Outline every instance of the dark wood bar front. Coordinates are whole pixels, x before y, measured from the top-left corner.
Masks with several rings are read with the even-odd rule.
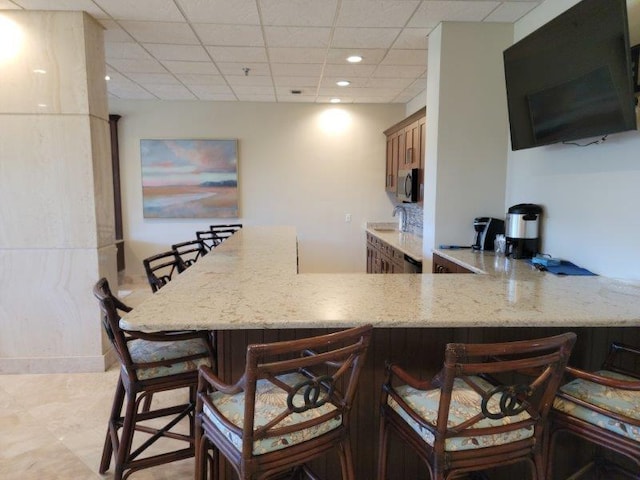
[[[400,364],[413,374],[422,378],[428,378],[439,370],[443,361],[445,344],[449,342],[494,342],[529,339],[571,331],[577,333],[579,339],[571,358],[571,364],[594,370],[605,356],[609,344],[613,339],[640,345],[640,333],[637,328],[448,328],[374,329],[373,340],[361,377],[351,425],[351,437],[358,479],[375,479],[377,459],[380,393],[385,374],[385,363],[389,361]],[[236,381],[244,370],[244,355],[248,344],[288,340],[326,333],[328,329],[293,329],[253,330],[219,331],[220,374],[228,381]],[[426,468],[410,450],[403,448],[391,439],[388,472],[394,472],[390,479],[428,480],[429,476]],[[562,447],[558,469],[572,471],[584,463],[591,453],[589,445],[576,448],[579,443],[573,439]],[[339,459],[329,456],[312,464],[312,470],[322,478],[329,480],[340,478]],[[526,467],[517,465],[490,472],[491,480],[507,480],[515,478],[529,478]],[[227,467],[225,479],[235,478]]]

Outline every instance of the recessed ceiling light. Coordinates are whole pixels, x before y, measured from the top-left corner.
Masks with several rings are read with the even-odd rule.
[[[108,74],[107,76],[106,74],[105,79],[107,81],[111,80],[111,78]]]
[[[40,74],[45,74],[47,73],[46,70],[42,69],[35,69],[34,68],[33,73]]]
[[[346,80],[341,80],[336,82],[337,85],[343,87],[350,85],[350,82]]]
[[[349,56],[347,59],[348,62],[353,63],[358,63],[362,61],[363,59],[363,57],[358,55],[352,55],[354,56]]]
[[[331,98],[330,101],[330,103],[340,103],[341,101],[341,99],[337,98]]]

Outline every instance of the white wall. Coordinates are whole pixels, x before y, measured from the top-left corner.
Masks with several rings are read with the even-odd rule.
[[[109,112],[122,115],[119,131],[126,261],[128,272],[142,272],[142,259],[166,249],[173,243],[193,238],[196,230],[206,228],[212,223],[225,223],[230,219],[143,219],[139,139],[238,138],[239,161],[240,221],[247,225],[294,225],[299,233],[300,272],[364,272],[366,265],[364,226],[367,221],[390,221],[394,204],[384,191],[386,142],[383,130],[404,118],[404,105],[348,105],[336,107],[330,105],[211,102],[120,101],[111,99]],[[333,132],[323,129],[323,115],[337,111],[342,112],[348,122],[342,130]],[[325,127],[336,128],[340,121],[329,118]],[[353,215],[351,223],[344,222],[346,213]]]
[[[632,131],[609,136],[604,144],[587,147],[556,145],[513,152],[509,151],[506,198],[507,206],[523,202],[542,204],[544,208],[542,227],[542,250],[554,256],[566,259],[605,276],[634,279],[640,279],[640,219],[636,208],[640,205],[640,132]],[[515,41],[519,40],[577,2],[577,0],[548,0],[515,25]],[[628,0],[632,45],[640,42],[640,1]]]
[[[502,51],[512,43],[512,26],[508,24],[446,22],[439,25],[429,36],[429,76],[427,80],[427,141],[426,152],[423,250],[425,258],[429,258],[431,249],[442,243],[464,245],[470,245],[473,239],[473,217],[488,216],[504,218],[504,197],[507,157],[504,145],[508,130],[506,112],[506,98],[502,68]]]

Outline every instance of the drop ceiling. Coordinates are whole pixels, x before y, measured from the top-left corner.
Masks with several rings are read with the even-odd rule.
[[[334,97],[345,103],[406,103],[426,88],[428,35],[441,21],[514,22],[543,2],[523,0],[496,1],[484,0],[0,0],[0,9],[51,10],[85,10],[105,27],[105,49],[109,97],[125,99],[199,100],[281,102],[328,102]],[[345,59],[354,53],[363,57],[361,63],[349,64]],[[350,81],[346,88],[335,85],[338,80]]]

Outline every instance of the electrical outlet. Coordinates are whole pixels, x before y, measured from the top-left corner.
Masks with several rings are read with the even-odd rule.
[[[345,223],[350,223],[352,219],[352,215],[350,213],[346,213],[348,214],[345,214]]]

